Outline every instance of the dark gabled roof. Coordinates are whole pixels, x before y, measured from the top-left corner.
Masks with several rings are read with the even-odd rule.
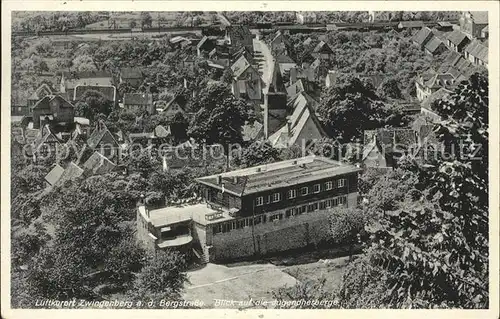
[[[433,53],[442,45],[444,45],[442,41],[436,37],[434,37],[426,43],[424,47],[425,47],[425,49],[432,53]]]
[[[71,103],[60,95],[46,95],[41,99],[34,105],[33,109],[40,109],[38,108],[47,109],[51,107],[49,105],[51,101],[55,99],[59,99],[63,100],[64,103],[60,104],[60,107],[65,108],[74,108],[73,104]]]
[[[483,44],[478,40],[475,40],[469,44],[464,50],[466,52],[472,56],[478,58],[478,59],[487,63],[488,61],[488,47]]]
[[[244,55],[241,55],[237,61],[235,61],[231,67],[231,70],[235,78],[239,78],[251,65]]]
[[[231,41],[232,46],[236,46],[240,44],[247,44],[251,43],[252,39],[252,35],[248,26],[244,25],[235,25],[228,27],[229,29],[229,34]]]
[[[126,105],[152,105],[152,94],[144,93],[125,93],[123,99],[123,104]]]
[[[280,55],[276,57],[276,62],[281,63],[295,63],[292,58],[286,55]]]
[[[459,30],[454,30],[447,35],[447,39],[452,43],[457,46],[468,40],[468,38],[466,34]]]
[[[73,99],[75,101],[81,100],[79,99],[88,91],[96,91],[98,92],[109,101],[113,101],[114,102],[116,98],[116,87],[114,86],[92,86],[82,85],[78,85],[75,87]]]
[[[141,70],[138,68],[128,67],[126,68],[122,68],[121,71],[121,77],[124,79],[142,79],[143,77]]]
[[[87,141],[87,143],[91,149],[93,149],[99,145],[102,139],[106,136],[110,136],[114,141],[117,146],[119,144],[118,143],[113,135],[107,128],[104,124],[105,123],[99,123],[104,127],[98,128],[96,128],[91,134]]]
[[[427,39],[428,42],[429,37],[432,33],[432,31],[431,29],[427,27],[424,27],[418,31],[412,38],[413,41],[420,45],[424,45]]]
[[[52,89],[48,84],[44,83],[42,83],[31,95],[28,99],[31,100],[35,100],[37,101],[47,95],[51,95],[53,94],[53,90]]]
[[[333,52],[333,51],[329,45],[323,41],[320,41],[313,50],[312,52],[315,53],[325,53],[332,54]]]
[[[116,166],[116,165],[107,158],[100,153],[96,151],[95,151],[82,166],[84,170],[89,172],[93,174],[106,174],[112,171]]]
[[[57,164],[52,168],[52,169],[45,177],[45,181],[51,185],[52,186],[54,186],[61,177],[64,171],[64,168]]]

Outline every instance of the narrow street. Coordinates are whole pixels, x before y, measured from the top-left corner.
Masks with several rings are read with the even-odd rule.
[[[267,92],[268,86],[271,80],[272,68],[274,67],[272,54],[270,49],[264,41],[260,39],[255,38],[253,39],[254,53],[255,51],[254,58],[258,65],[258,70],[261,75],[264,84],[263,88],[263,92]]]

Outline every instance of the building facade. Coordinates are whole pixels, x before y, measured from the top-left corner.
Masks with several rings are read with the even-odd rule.
[[[196,181],[202,186],[203,202],[191,205],[167,207],[153,210],[148,209],[145,204],[139,206],[137,216],[138,238],[148,247],[155,249],[174,248],[186,250],[192,249],[206,262],[230,260],[269,254],[318,244],[329,237],[329,216],[335,213],[330,209],[337,206],[353,207],[357,205],[358,195],[357,186],[358,174],[362,169],[321,157],[309,156],[301,158],[253,167],[200,178]]]

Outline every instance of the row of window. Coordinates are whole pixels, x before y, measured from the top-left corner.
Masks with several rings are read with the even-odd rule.
[[[274,203],[281,201],[282,194],[277,192],[264,198],[264,196],[260,196],[256,198],[256,206],[261,206],[265,204]],[[324,183],[322,189],[322,184],[319,183],[312,186],[312,193],[315,194],[319,193],[322,191],[328,191],[333,189],[334,185],[333,181],[329,181]],[[300,196],[306,196],[311,194],[309,186],[304,186],[299,189]],[[342,178],[335,181],[335,186],[338,188],[342,188],[346,186],[346,179]],[[287,195],[287,199],[293,199],[297,197],[297,189],[289,189]]]
[[[326,209],[332,207],[346,205],[347,203],[347,196],[344,195],[334,198],[294,208],[288,209],[284,213],[277,213],[269,216],[261,215],[254,217],[249,217],[223,223],[219,224],[213,226],[213,234],[229,232],[229,231],[263,223],[281,220],[285,217],[287,218],[309,212]]]

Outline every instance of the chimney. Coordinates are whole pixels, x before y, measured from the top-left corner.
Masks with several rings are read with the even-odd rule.
[[[222,177],[223,176],[219,175],[217,177],[217,185],[220,185],[222,182]]]
[[[186,90],[188,87],[188,83],[186,78],[183,79],[184,87]]]
[[[291,68],[290,71],[290,85],[294,84],[297,80],[297,68]]]
[[[287,121],[287,136],[290,137],[291,137],[291,130],[292,122],[290,116],[288,116],[286,117]]]
[[[237,176],[233,176],[233,184],[237,184],[239,181],[239,177]]]
[[[148,206],[146,205],[146,201],[144,195],[145,194],[141,194],[138,203],[138,207],[144,207],[145,213],[148,218],[150,217]]]

